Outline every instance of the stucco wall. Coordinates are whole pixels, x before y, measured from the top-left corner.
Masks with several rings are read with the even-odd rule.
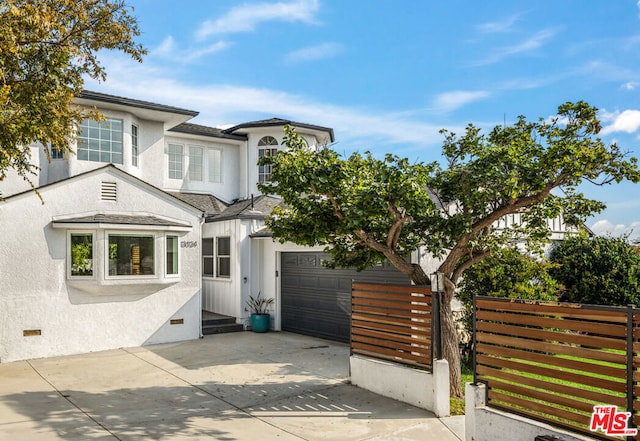
[[[100,286],[100,280],[90,282],[82,281],[81,286],[74,286],[67,276],[67,229],[53,227],[52,218],[56,216],[97,213],[149,214],[172,219],[191,226],[191,230],[177,232],[180,242],[200,244],[200,222],[199,213],[167,195],[155,190],[112,168],[108,167],[40,189],[44,204],[33,192],[10,198],[0,205],[0,224],[4,228],[0,240],[0,362],[94,351],[122,347],[198,338],[200,330],[200,247],[180,247],[180,278],[168,280],[163,273],[147,281],[134,280],[129,283],[110,281],[112,286]],[[101,201],[100,192],[103,179],[117,183],[118,202]],[[163,233],[156,230],[156,263],[164,260]],[[40,330],[40,336],[23,336],[24,330]],[[183,324],[170,324],[170,319],[183,319]],[[95,257],[96,265],[104,264],[104,257]],[[96,228],[96,237],[100,237],[104,230]]]

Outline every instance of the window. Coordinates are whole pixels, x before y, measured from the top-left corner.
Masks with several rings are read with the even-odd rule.
[[[109,275],[124,276],[155,275],[154,235],[108,234],[109,270]]]
[[[213,149],[209,148],[208,151],[208,176],[209,182],[216,183],[222,183],[222,160],[221,162],[222,155],[222,151],[217,149]]]
[[[230,265],[231,261],[230,254],[230,237],[217,237],[216,258],[216,276],[224,278],[230,278]]]
[[[203,276],[208,277],[214,277],[214,242],[213,238],[203,238],[202,241],[203,270]]]
[[[50,152],[50,158],[53,159],[64,159],[64,154],[63,150],[52,146]]]
[[[176,144],[168,144],[168,171],[170,179],[183,179],[183,146]]]
[[[278,142],[275,138],[270,136],[266,136],[261,139],[258,143],[258,154],[259,158],[264,157],[271,157],[276,155],[277,153]],[[271,181],[272,165],[258,165],[258,181],[261,183],[267,183]]]
[[[79,126],[77,156],[79,160],[82,160],[123,164],[122,120],[114,119],[108,119],[99,122],[89,119],[84,119]]]
[[[71,265],[70,272],[71,276],[80,276],[84,277],[89,276],[93,276],[93,233],[72,233],[70,236],[70,259]]]
[[[178,257],[178,236],[168,235],[166,238],[166,275],[175,275],[179,274]]]
[[[139,146],[138,141],[139,143],[138,134],[138,126],[132,123],[131,127],[131,131],[132,153],[132,165],[138,167]]]
[[[189,164],[188,166],[189,180],[194,181],[203,181],[203,148],[196,146],[189,146]]]

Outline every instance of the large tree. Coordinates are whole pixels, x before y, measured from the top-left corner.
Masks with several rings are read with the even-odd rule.
[[[325,245],[333,260],[330,265],[365,268],[386,259],[419,285],[429,284],[429,277],[419,265],[408,262],[405,257],[421,246],[441,261],[437,271],[443,275],[444,291],[441,313],[443,356],[450,364],[451,395],[461,396],[458,338],[450,303],[465,269],[489,256],[494,250],[524,242],[534,248],[547,239],[550,233],[547,220],[562,215],[568,224],[579,224],[585,217],[605,208],[603,203],[587,199],[576,188],[585,181],[600,185],[627,179],[637,182],[640,178],[635,158],[630,158],[614,144],[606,145],[596,136],[600,129],[596,109],[583,102],[561,104],[556,117],[531,123],[521,116],[513,126],[497,126],[486,136],[471,124],[461,136],[444,131],[444,167],[436,162],[429,164],[416,163],[391,155],[379,160],[370,154],[355,154],[345,159],[329,148],[309,149],[303,139],[289,128],[284,139],[288,149],[271,158],[263,158],[261,163],[273,165],[272,184],[260,187],[262,191],[282,196],[286,205],[276,210],[267,222],[278,239],[304,245]]]
[[[74,97],[82,91],[84,77],[105,81],[106,73],[98,58],[98,52],[105,49],[122,51],[140,62],[146,50],[133,40],[139,33],[137,22],[123,1],[97,0],[0,0],[0,182],[11,168],[26,180],[35,170],[30,155],[29,145],[36,142],[55,148],[64,153],[68,151],[69,141],[75,134],[78,123],[89,113],[73,105]],[[98,117],[97,111],[90,116]]]

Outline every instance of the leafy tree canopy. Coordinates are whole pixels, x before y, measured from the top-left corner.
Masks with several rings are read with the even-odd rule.
[[[29,145],[34,142],[50,145],[63,152],[68,152],[69,139],[73,137],[78,124],[87,113],[73,105],[73,98],[83,90],[83,76],[104,81],[107,74],[98,59],[98,52],[104,49],[122,51],[140,62],[147,51],[133,40],[140,33],[136,21],[123,1],[95,0],[0,0],[0,181],[11,168],[25,179],[36,170],[31,162]],[[92,112],[92,117],[98,117],[97,112]]]
[[[407,255],[421,246],[441,260],[438,270],[444,276],[445,294],[441,308],[443,332],[443,354],[450,364],[452,395],[461,396],[459,378],[460,364],[455,323],[452,317],[451,303],[457,284],[465,270],[503,247],[526,241],[530,247],[539,247],[550,235],[548,220],[562,215],[567,224],[577,225],[587,217],[603,209],[603,203],[586,198],[576,188],[586,180],[600,186],[625,179],[638,182],[640,175],[635,158],[630,158],[614,144],[606,145],[597,137],[600,127],[596,109],[583,102],[559,105],[557,117],[530,122],[521,116],[513,126],[498,126],[485,136],[471,124],[461,136],[445,131],[443,153],[446,165],[413,163],[393,155],[378,160],[370,154],[356,154],[344,159],[327,147],[314,152],[291,128],[287,129],[284,143],[289,149],[273,157],[262,158],[260,163],[273,165],[273,184],[261,186],[261,191],[282,196],[287,206],[277,210],[267,224],[279,240],[308,245],[325,244],[336,266],[348,265],[360,268],[375,265],[383,256],[417,284],[427,284],[429,279],[422,268],[405,260]]]
[[[549,259],[556,264],[549,273],[564,287],[560,300],[579,303],[625,306],[631,304],[640,305],[640,256],[637,248],[628,244],[626,238],[600,237],[591,238],[583,235],[569,238],[553,247]]]
[[[464,277],[459,285],[458,298],[465,306],[466,312],[465,323],[467,330],[471,331],[471,317],[473,297],[475,295],[517,299],[557,301],[560,288],[558,282],[548,273],[555,266],[546,258],[538,258],[525,254],[514,248],[504,248],[495,252],[490,256],[468,268],[465,272]]]

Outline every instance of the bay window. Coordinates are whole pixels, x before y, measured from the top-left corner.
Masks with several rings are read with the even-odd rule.
[[[155,275],[155,239],[153,235],[108,234],[109,271],[109,276],[132,276]]]

